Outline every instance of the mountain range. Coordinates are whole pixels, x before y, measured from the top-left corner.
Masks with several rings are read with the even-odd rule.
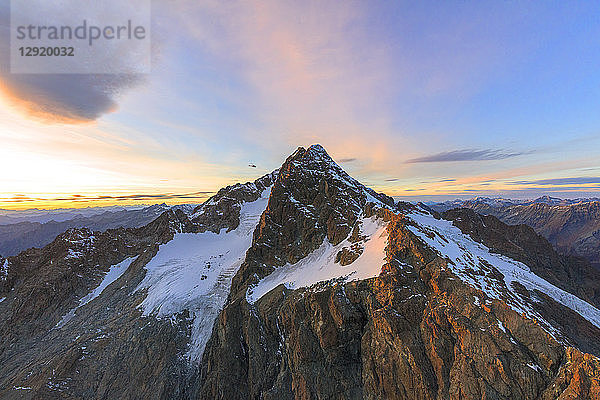
[[[12,256],[32,247],[42,247],[50,243],[58,235],[69,229],[86,227],[92,230],[99,231],[121,227],[140,227],[149,223],[170,208],[165,203],[144,207],[92,207],[84,209],[36,210],[11,211],[7,210],[0,210],[0,254],[7,256]],[[186,210],[194,209],[195,205],[185,205],[173,206]]]
[[[510,226],[493,216],[484,216],[464,208],[439,213],[424,205],[399,202],[366,187],[343,171],[319,145],[296,149],[277,170],[252,182],[227,187],[193,210],[169,209],[144,226],[93,231],[84,227],[67,230],[41,249],[31,248],[15,256],[0,257],[0,397],[10,399],[542,399],[600,398],[600,276],[588,263],[557,253],[549,242],[526,225]]]
[[[468,200],[457,199],[439,203],[435,202],[426,202],[425,204],[439,210],[445,211],[450,209],[463,207],[463,205],[474,204],[485,204],[491,207],[502,207],[519,205],[528,206],[535,204],[543,204],[551,206],[568,206],[596,202],[600,201],[600,198],[581,198],[569,199],[557,198],[546,195],[533,199],[512,199],[497,197],[475,197]]]

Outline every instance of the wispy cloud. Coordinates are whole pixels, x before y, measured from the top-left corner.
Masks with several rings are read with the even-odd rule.
[[[538,180],[522,181],[518,181],[510,182],[510,184],[519,185],[555,185],[559,186],[566,185],[575,185],[596,184],[600,184],[600,177],[567,177],[565,178],[546,179]]]
[[[499,149],[464,149],[462,150],[456,150],[438,153],[426,156],[410,159],[404,162],[409,164],[416,163],[424,163],[447,162],[470,161],[500,160],[515,157],[526,153],[520,152],[515,152]]]
[[[196,2],[178,2],[173,11],[203,52],[209,55],[207,62],[212,63],[235,77],[235,82],[242,82],[244,88],[238,96],[249,99],[244,105],[255,118],[260,119],[261,129],[250,129],[244,136],[253,137],[271,152],[284,153],[294,146],[321,143],[339,160],[354,158],[355,154],[361,154],[360,167],[368,164],[371,170],[392,158],[391,142],[404,143],[398,132],[391,134],[389,117],[383,115],[393,102],[394,90],[389,84],[389,79],[398,79],[398,69],[392,69],[389,46],[376,38],[370,26],[368,5],[357,1],[339,2],[250,1],[237,2],[205,1],[200,5]],[[377,93],[377,102],[373,98],[372,93]],[[264,140],[266,136],[277,140]]]
[[[202,191],[197,192],[181,193],[141,194],[115,195],[89,195],[73,194],[60,197],[43,197],[29,196],[21,194],[16,194],[10,197],[0,197],[0,202],[5,203],[49,202],[67,202],[71,203],[82,202],[107,201],[152,201],[175,200],[195,200],[197,201],[204,200],[214,194],[214,192]]]

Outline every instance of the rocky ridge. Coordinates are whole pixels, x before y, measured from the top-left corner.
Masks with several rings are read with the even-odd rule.
[[[139,209],[120,209],[106,208],[90,209],[81,214],[77,214],[74,210],[49,212],[43,214],[41,210],[37,214],[31,211],[31,216],[25,210],[22,217],[14,218],[17,223],[0,223],[0,254],[7,256],[14,256],[31,247],[41,248],[50,243],[59,235],[70,229],[77,228],[87,228],[93,231],[103,231],[120,227],[129,228],[136,228],[144,226],[153,221],[167,210],[188,209],[191,205],[185,205],[169,207],[165,204],[157,204]],[[31,217],[31,221],[24,220]]]
[[[468,208],[463,208],[442,212],[442,217],[452,221],[461,231],[494,251],[516,260],[520,261],[527,265],[539,276],[547,280],[554,285],[575,294],[600,309],[600,271],[581,258],[559,254],[545,238],[535,232],[535,230],[527,225],[507,225],[494,216],[481,215]]]
[[[439,211],[444,211],[454,208],[470,208],[480,214],[495,216],[505,223],[511,225],[525,224],[531,227],[539,234],[545,237],[561,254],[580,257],[586,259],[596,267],[600,267],[600,201],[596,199],[580,199],[572,201],[548,198],[542,198],[521,204],[498,200],[493,202],[485,199],[477,199],[432,205],[433,208]]]

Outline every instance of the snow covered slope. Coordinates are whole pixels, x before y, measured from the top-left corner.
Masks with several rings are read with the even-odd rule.
[[[351,264],[343,266],[336,260],[336,255],[344,248],[350,248],[353,244],[347,239],[335,246],[325,239],[322,245],[309,255],[294,264],[287,264],[277,269],[248,290],[246,298],[249,303],[253,303],[280,284],[284,284],[289,289],[296,289],[310,286],[319,282],[327,281],[338,278],[350,281],[367,279],[379,275],[382,266],[385,262],[385,247],[387,243],[386,223],[375,217],[362,219],[361,235],[366,236],[362,254]]]
[[[528,290],[537,290],[546,294],[559,303],[573,310],[596,326],[600,328],[600,311],[593,306],[575,296],[551,284],[533,273],[527,265],[504,256],[490,252],[488,248],[475,241],[463,233],[449,221],[435,218],[427,211],[410,213],[408,217],[416,224],[408,228],[443,257],[449,260],[448,265],[452,271],[467,283],[481,290],[490,297],[503,300],[515,310],[539,321],[550,334],[556,335],[556,330],[528,305],[528,301],[521,296],[515,288],[515,283],[523,285]],[[500,272],[504,278],[500,279],[496,271]]]
[[[201,233],[177,233],[173,240],[161,246],[157,254],[146,266],[147,274],[136,290],[147,289],[147,296],[140,306],[144,315],[153,315],[159,318],[168,318],[187,309],[192,315],[193,320],[190,346],[187,356],[190,361],[197,361],[201,358],[204,347],[210,335],[214,320],[225,303],[233,277],[244,260],[245,254],[251,244],[253,231],[267,205],[270,192],[270,188],[263,191],[260,198],[253,202],[241,204],[240,223],[236,229],[228,232],[223,228],[220,233],[207,232]]]
[[[87,304],[102,294],[103,291],[111,284],[122,276],[127,270],[131,264],[136,258],[132,257],[126,259],[120,263],[112,266],[111,267],[104,277],[101,283],[95,289],[79,300],[79,304],[74,308],[70,310],[67,314],[63,316],[61,320],[57,323],[56,328],[60,328],[70,321],[75,316],[77,309]]]

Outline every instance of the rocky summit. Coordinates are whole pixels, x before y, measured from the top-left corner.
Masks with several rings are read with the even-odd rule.
[[[466,208],[440,214],[421,204],[399,203],[366,187],[343,171],[319,145],[297,149],[277,170],[252,182],[225,187],[195,210],[170,209],[145,226],[94,232],[85,228],[69,229],[43,248],[27,250],[13,257],[0,257],[0,399],[537,399],[600,399],[600,276],[580,260],[557,253],[546,239],[525,226],[510,226],[491,216],[484,217]]]

